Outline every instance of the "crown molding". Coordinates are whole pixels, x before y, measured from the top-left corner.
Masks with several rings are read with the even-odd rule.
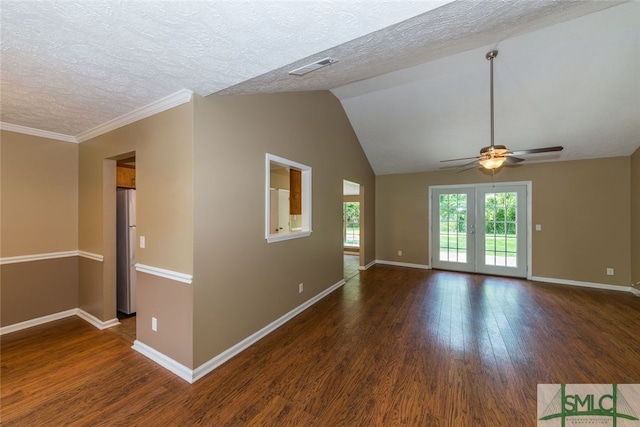
[[[114,119],[87,131],[80,133],[75,137],[79,143],[83,142],[119,128],[132,123],[188,102],[192,99],[193,92],[187,89],[183,89],[168,96],[145,106],[139,108],[131,112]]]
[[[57,133],[8,123],[0,122],[0,129],[3,130],[67,142],[76,143],[80,143],[140,120],[154,115],[167,110],[191,101],[193,94],[191,90],[183,89],[159,100],[130,112],[91,129],[74,136]]]
[[[77,138],[73,136],[69,135],[52,132],[28,127],[9,123],[0,122],[0,129],[2,130],[35,136],[44,138],[57,140],[66,142],[77,143],[79,142]]]

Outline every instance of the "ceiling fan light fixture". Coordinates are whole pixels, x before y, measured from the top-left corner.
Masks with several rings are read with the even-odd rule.
[[[500,168],[505,162],[506,161],[506,157],[487,157],[489,158],[481,159],[479,162],[483,168],[490,170],[494,170]]]

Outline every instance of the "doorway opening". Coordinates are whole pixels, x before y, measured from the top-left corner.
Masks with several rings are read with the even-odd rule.
[[[357,274],[362,263],[363,253],[361,245],[363,240],[363,233],[361,209],[361,197],[360,184],[343,179],[343,224],[342,231],[344,266],[344,278],[348,279]]]
[[[121,324],[113,328],[114,332],[132,342],[136,340],[136,271],[135,267],[136,261],[136,164],[135,153],[132,152],[116,157],[116,178],[115,182],[116,192],[116,237],[115,241],[116,251],[116,303],[117,317]]]
[[[430,241],[431,267],[440,269],[516,277],[530,278],[531,250],[531,225],[530,182],[483,185],[455,186],[440,186],[430,187],[430,223],[431,237]]]

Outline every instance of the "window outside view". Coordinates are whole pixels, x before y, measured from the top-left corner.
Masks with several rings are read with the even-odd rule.
[[[487,193],[485,196],[485,261],[486,265],[490,265],[512,267],[517,267],[517,232],[516,223],[517,201],[517,194],[510,192],[504,192],[502,193]]]
[[[440,197],[440,241],[439,260],[446,261],[466,263],[467,259],[467,235],[466,230],[467,208],[467,194],[442,194]]]
[[[486,193],[485,198],[484,226],[485,250],[485,264],[493,266],[517,267],[517,220],[516,216],[517,208],[517,194],[512,192],[502,192],[500,193]],[[467,262],[467,194],[442,194],[440,198],[440,244],[439,257],[440,261],[458,262],[463,263]]]
[[[360,217],[360,202],[343,202],[343,211],[344,225],[343,229],[344,241],[344,246],[351,247],[359,247],[360,243],[360,225],[359,221]]]

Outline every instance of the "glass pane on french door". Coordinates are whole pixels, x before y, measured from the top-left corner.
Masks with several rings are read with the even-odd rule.
[[[432,224],[436,232],[433,234],[432,247],[436,255],[432,259],[432,266],[436,268],[451,269],[461,271],[475,271],[475,256],[474,252],[475,242],[474,232],[475,228],[475,198],[473,189],[467,188],[455,188],[448,190],[434,190],[432,208]]]
[[[485,265],[517,267],[517,231],[516,215],[517,205],[517,193],[511,192],[505,192],[495,193],[485,193]]]
[[[478,208],[478,224],[482,224],[483,231],[478,233],[478,272],[519,277],[526,277],[527,273],[527,231],[526,186],[494,186],[489,187],[479,187],[477,192]]]

